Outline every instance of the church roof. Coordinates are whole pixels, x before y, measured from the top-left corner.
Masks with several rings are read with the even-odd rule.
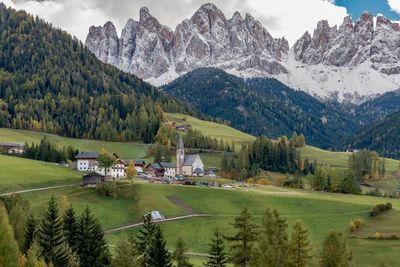
[[[192,166],[194,162],[199,155],[186,155],[184,161],[183,166]]]

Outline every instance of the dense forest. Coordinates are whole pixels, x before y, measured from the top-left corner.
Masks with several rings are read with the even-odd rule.
[[[122,72],[111,66],[104,64],[88,51],[82,43],[65,32],[52,26],[37,17],[32,17],[24,12],[6,8],[4,4],[0,4],[0,127],[7,127],[21,129],[29,129],[79,138],[92,138],[113,141],[124,141],[141,140],[152,143],[154,135],[157,133],[164,111],[187,113],[199,115],[188,107],[177,102],[157,89],[131,75]]]
[[[345,139],[344,145],[340,146],[339,149],[352,148],[365,148],[376,151],[382,156],[393,158],[400,159],[400,113],[396,113],[385,118],[373,124],[362,129],[358,133],[346,140]]]
[[[303,133],[309,144],[325,148],[332,146],[335,142],[353,131],[358,125],[353,121],[354,116],[335,106],[326,104],[303,92],[293,90],[274,79],[261,78],[245,80],[228,74],[222,70],[210,68],[196,70],[180,78],[164,87],[165,91],[179,99],[192,104],[202,112],[223,121],[229,121],[231,126],[254,135],[266,135],[271,138],[276,138],[282,135],[290,136],[294,132]]]

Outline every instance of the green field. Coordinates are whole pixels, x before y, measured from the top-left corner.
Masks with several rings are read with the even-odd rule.
[[[240,147],[243,143],[249,143],[254,141],[255,137],[251,136],[233,128],[226,125],[220,124],[213,122],[200,120],[196,118],[189,116],[181,114],[175,113],[166,113],[165,116],[168,121],[172,121],[178,124],[189,124],[196,130],[200,131],[204,135],[209,136],[213,138],[222,139],[230,144],[234,141],[238,150]]]
[[[27,193],[23,196],[31,201],[33,209],[37,212],[42,212],[52,193],[59,197],[65,195],[80,213],[87,205],[91,208],[106,230],[140,221],[141,216],[151,210],[158,210],[164,213],[167,218],[188,214],[188,211],[172,203],[168,198],[173,197],[179,199],[198,213],[213,214],[211,218],[199,218],[162,224],[169,248],[173,249],[174,244],[178,237],[182,237],[188,245],[190,252],[205,253],[212,232],[215,227],[219,227],[226,234],[232,233],[232,228],[230,224],[243,207],[248,207],[252,214],[255,222],[259,222],[263,213],[267,207],[278,209],[281,215],[288,219],[289,227],[297,219],[302,219],[305,223],[310,232],[313,245],[313,254],[318,255],[323,239],[331,229],[337,229],[350,236],[348,225],[352,220],[362,218],[369,230],[390,228],[390,232],[400,228],[397,224],[399,216],[400,200],[388,200],[380,198],[300,191],[273,187],[254,187],[229,190],[223,189],[179,186],[143,183],[137,183],[130,187],[123,184],[119,187],[118,197],[114,199],[98,196],[93,189],[71,188],[65,188],[40,192]],[[383,260],[391,266],[399,265],[400,261],[393,247],[400,247],[400,241],[380,241],[360,239],[349,239],[354,256],[354,266],[377,266],[381,261],[381,253],[387,256]],[[384,223],[377,226],[377,222],[369,221],[369,212],[374,205],[388,201],[392,202],[395,210],[392,211],[394,221],[388,224]],[[106,236],[113,247],[119,239],[136,233],[138,229],[117,232]],[[202,260],[197,258],[194,262],[200,266]],[[390,245],[389,249],[386,244]]]
[[[332,167],[343,168],[348,168],[348,160],[351,153],[347,152],[335,152],[323,150],[315,147],[307,146],[301,149],[301,155],[303,159],[307,158],[312,161],[316,160],[322,164],[326,164]],[[389,179],[397,178],[396,174],[399,169],[399,161],[391,159],[385,159],[387,175]]]
[[[143,144],[137,143],[106,142],[102,141],[80,139],[68,138],[55,135],[31,131],[10,129],[4,128],[0,128],[0,142],[32,143],[33,142],[38,143],[45,135],[49,141],[56,144],[60,146],[72,146],[82,151],[99,151],[104,148],[111,152],[116,152],[121,158],[126,159],[141,159],[147,155],[148,146]]]
[[[68,184],[80,182],[81,174],[68,168],[59,166],[55,164],[14,157],[0,155],[0,192],[7,192],[21,189],[53,186],[63,184]]]

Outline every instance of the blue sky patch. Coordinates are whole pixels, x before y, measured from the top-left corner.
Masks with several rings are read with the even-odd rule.
[[[378,14],[382,14],[388,18],[392,20],[400,20],[400,14],[392,10],[388,4],[387,0],[336,0],[336,5],[346,7],[349,14],[352,16],[353,20],[358,20],[358,19],[364,11],[369,11],[375,16]]]

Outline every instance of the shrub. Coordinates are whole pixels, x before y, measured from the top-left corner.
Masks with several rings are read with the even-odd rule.
[[[356,231],[357,229],[356,224],[355,226],[354,222],[351,222],[349,226],[350,230],[352,233]]]
[[[361,226],[362,224],[362,223],[361,219],[358,219],[352,222],[355,224],[355,225],[358,230]]]
[[[381,233],[377,232],[376,232],[374,236],[374,239],[378,240],[382,240],[383,239],[383,235]]]
[[[117,195],[117,187],[116,182],[104,182],[96,185],[96,192],[100,195],[104,196],[111,197],[115,198]]]
[[[392,205],[391,203],[387,203],[385,204],[379,204],[374,207],[370,213],[371,218],[376,216],[382,212],[387,211],[392,209]]]

